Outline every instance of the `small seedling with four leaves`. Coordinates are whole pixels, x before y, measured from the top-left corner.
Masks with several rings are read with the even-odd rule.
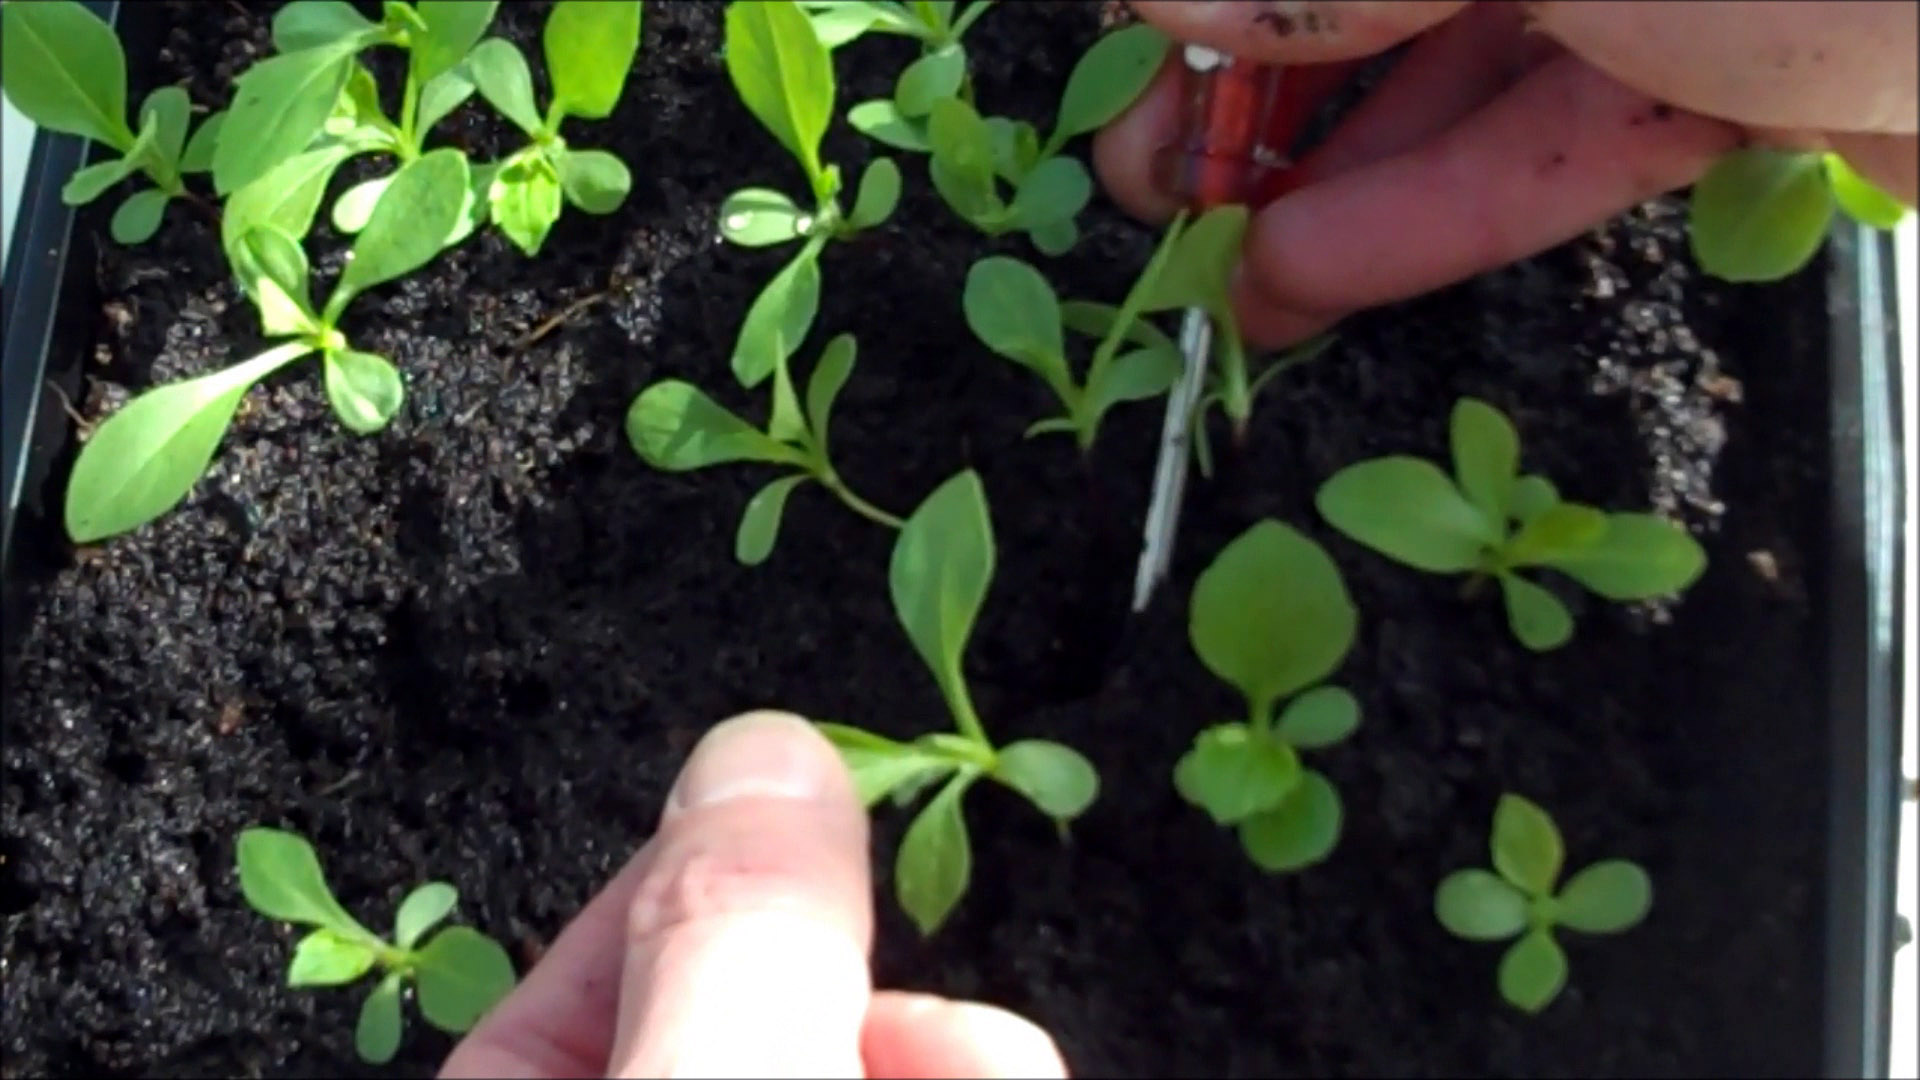
[[[242,831],[235,848],[241,890],[249,906],[268,918],[315,928],[298,941],[288,970],[287,985],[296,988],[347,985],[380,968],[381,978],[361,1009],[355,1033],[355,1049],[364,1060],[378,1065],[394,1058],[403,1034],[402,998],[408,981],[413,982],[422,1015],[434,1026],[453,1035],[466,1032],[515,986],[516,975],[510,958],[497,942],[471,927],[451,926],[426,936],[452,912],[458,899],[454,885],[439,881],[422,884],[407,895],[397,910],[391,944],[351,916],[331,893],[315,851],[303,837],[282,830],[256,827]]]
[[[1359,724],[1359,705],[1350,692],[1323,682],[1338,666],[1354,639],[1357,615],[1335,564],[1315,542],[1282,523],[1262,520],[1227,546],[1197,580],[1191,601],[1189,630],[1192,647],[1209,670],[1241,692],[1248,706],[1247,721],[1222,723],[1204,730],[1174,768],[1174,785],[1184,799],[1207,812],[1218,825],[1235,827],[1248,858],[1269,873],[1297,870],[1324,860],[1338,843],[1344,812],[1333,782],[1300,762],[1300,751],[1325,749],[1347,738]]]
[[[638,454],[654,468],[681,472],[732,462],[760,462],[798,470],[769,482],[749,501],[738,528],[734,553],[740,562],[753,566],[765,560],[774,546],[788,497],[798,486],[815,479],[858,514],[892,529],[902,527],[900,519],[866,502],[847,487],[830,460],[828,437],[832,406],[853,370],[857,345],[852,335],[841,334],[828,343],[809,380],[804,410],[796,394],[784,359],[777,365],[771,418],[765,431],[756,429],[686,381],[667,380],[647,388],[631,404],[626,421],[627,436]]]
[[[1574,632],[1571,614],[1549,590],[1519,575],[1525,568],[1549,568],[1564,573],[1592,592],[1615,601],[1643,600],[1679,592],[1692,584],[1706,568],[1703,548],[1681,527],[1650,513],[1610,513],[1561,499],[1553,484],[1540,476],[1519,474],[1519,438],[1505,415],[1484,402],[1468,398],[1455,405],[1450,424],[1454,476],[1421,458],[1395,454],[1349,466],[1330,478],[1318,491],[1315,504],[1328,522],[1350,538],[1404,564],[1430,572],[1468,574],[1468,593],[1490,576],[1499,579],[1512,632],[1528,648],[1542,652],[1563,646]]]
[[[820,287],[819,254],[829,239],[844,239],[883,223],[896,207],[902,183],[898,167],[887,157],[873,160],[862,175],[851,213],[843,212],[838,197],[843,186],[839,167],[821,161],[821,145],[831,117],[835,93],[831,56],[794,0],[735,1],[725,13],[726,65],[739,98],[799,163],[808,181],[816,208],[807,212],[785,194],[770,188],[745,188],[730,195],[721,206],[719,225],[721,236],[743,246],[771,246],[799,239],[806,241],[797,255],[762,288],[745,317],[731,361],[736,376],[749,388],[757,385],[798,348],[817,312]]]
[[[1564,860],[1563,840],[1555,823],[1543,809],[1516,794],[1501,797],[1493,819],[1490,847],[1494,871],[1467,868],[1448,875],[1436,889],[1434,911],[1439,922],[1452,934],[1469,941],[1517,940],[1507,949],[1498,970],[1498,987],[1506,1001],[1529,1014],[1540,1012],[1556,998],[1568,979],[1568,960],[1554,936],[1556,926],[1588,934],[1616,934],[1634,927],[1646,916],[1652,901],[1651,881],[1641,867],[1627,860],[1606,860],[1589,865],[1557,889]]]
[[[567,118],[602,120],[610,117],[621,96],[641,37],[642,11],[640,0],[560,0],[550,12],[541,37],[553,97],[543,115],[537,108],[530,70],[521,52],[505,39],[492,38],[475,45],[465,67],[484,99],[530,138],[529,144],[502,160],[485,166],[484,191],[491,218],[517,247],[529,255],[537,254],[562,211],[563,201],[591,215],[609,215],[623,202],[631,187],[631,175],[621,159],[603,150],[571,148],[559,132]]]
[[[126,122],[127,89],[125,52],[107,23],[73,0],[47,0],[1,5],[0,72],[6,98],[33,123],[48,130],[81,136],[116,150],[120,156],[96,161],[74,173],[61,190],[62,200],[69,205],[86,205],[135,172],[143,173],[155,186],[134,191],[116,208],[108,229],[118,243],[135,244],[149,239],[160,226],[167,204],[176,197],[197,198],[185,189],[183,176],[210,170],[221,124],[221,113],[208,116],[188,138],[192,110],[187,91],[175,85],[152,90],[140,107],[137,134]]]
[[[941,785],[907,829],[898,851],[893,878],[899,903],[924,934],[931,934],[943,923],[968,888],[972,855],[960,802],[969,787],[984,776],[1018,793],[1065,830],[1098,796],[1098,777],[1092,765],[1074,749],[1046,740],[1023,740],[998,748],[989,740],[972,703],[962,667],[966,643],[988,591],[994,569],[995,547],[985,494],[977,474],[966,470],[944,483],[908,518],[893,548],[889,580],[894,609],[920,657],[933,674],[955,722],[957,733],[934,733],[903,743],[842,724],[819,724],[841,752],[864,803],[870,807],[889,794],[902,807],[933,784]]]
[[[465,205],[467,160],[455,150],[434,150],[401,168],[354,247],[325,307],[316,311],[309,294],[307,257],[295,239],[269,225],[250,230],[235,252],[235,271],[258,310],[265,335],[287,340],[226,369],[150,389],[107,418],[82,446],[66,490],[65,521],[71,539],[82,544],[139,527],[175,506],[205,471],[242,398],[254,384],[310,352],[322,353],[327,394],[337,416],[353,432],[364,434],[382,429],[403,404],[404,388],[399,372],[386,357],[353,349],[338,324],[349,302],[366,290],[416,270],[438,254]]]
[[[1694,257],[1709,274],[1734,282],[1776,281],[1802,268],[1820,247],[1831,228],[1836,209],[1862,224],[1885,231],[1895,228],[1910,210],[1887,192],[1858,174],[1837,153],[1745,148],[1724,154],[1692,188],[1689,211],[1690,243]]]

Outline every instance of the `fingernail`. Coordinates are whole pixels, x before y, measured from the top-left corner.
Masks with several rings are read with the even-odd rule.
[[[744,714],[719,723],[700,740],[684,766],[666,803],[667,814],[716,805],[744,797],[814,800],[828,793],[837,778],[835,770],[842,768],[830,745],[804,720],[792,714],[768,710]]]

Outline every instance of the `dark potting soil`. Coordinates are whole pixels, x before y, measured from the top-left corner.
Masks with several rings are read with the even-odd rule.
[[[987,242],[948,213],[909,156],[907,200],[885,231],[827,253],[824,308],[801,372],[830,333],[856,332],[861,359],[835,416],[835,453],[856,490],[901,514],[961,467],[980,469],[992,502],[999,570],[966,662],[990,732],[1071,742],[1100,766],[1104,793],[1064,847],[1032,809],[985,785],[969,797],[974,883],[947,928],[922,943],[893,903],[888,873],[904,814],[877,814],[878,980],[1001,1003],[1049,1027],[1079,1075],[1810,1074],[1817,1056],[1823,646],[1815,620],[1825,503],[1823,264],[1777,287],[1728,287],[1701,278],[1688,259],[1678,204],[1653,203],[1546,256],[1347,323],[1336,348],[1275,382],[1229,480],[1192,490],[1170,591],[1146,620],[1123,619],[1160,408],[1126,406],[1109,419],[1090,472],[1062,439],[1021,440],[1048,405],[1038,384],[973,341],[957,303],[968,265],[992,249],[1039,260],[1015,240]],[[462,917],[532,956],[647,835],[684,752],[709,723],[767,705],[907,736],[949,723],[887,600],[889,534],[803,488],[768,565],[747,570],[730,553],[739,511],[770,471],[745,465],[671,476],[644,467],[621,434],[627,403],[651,381],[681,376],[757,418],[765,402],[734,384],[725,361],[746,304],[787,253],[739,250],[712,237],[719,200],[743,184],[798,188],[796,170],[736,100],[721,63],[718,4],[649,4],[642,53],[616,117],[565,132],[631,163],[635,189],[609,219],[568,213],[533,260],[489,230],[416,275],[357,301],[346,330],[405,370],[409,403],[388,432],[357,439],[337,426],[311,362],[256,389],[191,501],[143,530],[77,553],[29,528],[22,571],[38,581],[6,688],[0,911],[5,1074],[362,1074],[350,1038],[361,992],[293,992],[282,986],[292,933],[246,909],[235,886],[231,844],[246,825],[277,823],[312,837],[342,902],[377,926],[421,879],[457,882]],[[1357,737],[1314,758],[1347,800],[1345,835],[1330,862],[1295,876],[1265,877],[1170,788],[1170,767],[1196,730],[1237,710],[1187,646],[1183,599],[1206,560],[1262,515],[1293,523],[1330,547],[1363,614],[1357,644],[1336,677],[1364,703]],[[1332,533],[1312,510],[1314,487],[1343,465],[1389,451],[1445,457],[1447,412],[1466,393],[1511,411],[1526,464],[1585,502],[1678,514],[1704,537],[1711,569],[1671,611],[1603,604],[1563,589],[1579,620],[1569,648],[1535,656],[1511,640],[1497,600],[1386,561]],[[1547,1012],[1527,1020],[1496,998],[1497,947],[1452,940],[1431,916],[1432,888],[1449,870],[1483,863],[1492,804],[1509,789],[1542,802],[1565,828],[1571,869],[1605,856],[1639,859],[1657,882],[1649,920],[1619,939],[1569,939],[1572,984]],[[107,198],[84,221],[99,236],[100,333],[78,409],[98,418],[139,388],[231,363],[259,342],[205,220],[177,204],[155,242],[129,251],[104,240]],[[1046,122],[1071,60],[1096,32],[1095,4],[1023,4],[997,9],[971,41],[980,97],[989,108]],[[172,3],[158,74],[219,105],[232,73],[265,47],[268,7]],[[1069,295],[1117,301],[1155,238],[1096,198],[1080,247],[1048,268]],[[840,52],[841,106],[885,93],[912,46],[882,38]],[[477,98],[451,132],[483,158],[515,145]],[[414,1017],[397,1070],[430,1073],[452,1043]],[[535,57],[544,4],[514,4],[498,25]],[[309,246],[323,275],[336,273],[345,247],[322,222]],[[841,127],[828,153],[854,176],[872,148]],[[559,329],[523,343],[549,317],[598,295]]]

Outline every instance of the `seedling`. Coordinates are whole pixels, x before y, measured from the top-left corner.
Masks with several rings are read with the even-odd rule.
[[[977,155],[981,152],[980,129],[984,125],[991,175],[1013,186],[1015,205],[1034,221],[1052,221],[1035,239],[1037,247],[1043,238],[1063,252],[1074,242],[1061,220],[1070,221],[1086,203],[1073,169],[1078,163],[1054,164],[1070,139],[1099,130],[1122,112],[1143,92],[1164,57],[1170,42],[1150,25],[1136,24],[1104,35],[1079,59],[1069,77],[1052,134],[1043,142],[1032,123],[993,115],[977,124],[962,119],[952,133],[964,142],[949,144],[944,152],[960,184],[991,191],[997,200],[997,186],[979,181],[977,166],[951,164],[954,155]],[[942,53],[931,52],[903,73],[893,98],[862,102],[848,112],[849,123],[871,138],[904,151],[936,153],[930,131],[932,113],[939,100],[956,97],[969,107],[974,100],[962,84],[964,58],[938,69]],[[989,209],[995,204],[973,193],[953,207],[971,222],[985,214],[983,229],[1005,231],[1017,226],[996,222],[990,213],[966,209],[976,203]]]
[[[830,54],[795,0],[757,0],[729,4],[725,18],[727,70],[741,100],[798,162],[808,181],[815,207],[808,212],[779,190],[755,187],[736,191],[722,203],[718,228],[723,237],[742,246],[770,246],[804,238],[803,248],[766,286],[750,307],[732,358],[733,370],[744,386],[755,387],[797,348],[812,322],[819,291],[818,255],[829,238],[846,238],[884,223],[897,205],[902,184],[898,167],[888,158],[873,159],[863,173],[850,214],[838,202],[843,183],[838,165],[822,163],[820,149],[833,109],[835,86]],[[790,334],[768,335],[763,329],[772,325],[790,329]]]
[[[324,308],[316,310],[309,297],[307,256],[292,237],[268,225],[252,229],[237,248],[235,270],[260,313],[263,334],[285,340],[230,368],[150,389],[107,418],[81,447],[67,490],[64,522],[74,542],[86,543],[139,527],[175,506],[206,469],[242,398],[255,383],[312,351],[322,354],[328,398],[342,423],[357,434],[383,429],[402,404],[405,389],[394,365],[382,356],[353,349],[338,324],[347,304],[366,290],[415,270],[436,256],[464,208],[468,162],[457,150],[434,150],[401,168],[354,247]]]
[[[1536,475],[1519,475],[1519,439],[1508,419],[1488,404],[1468,397],[1457,404],[1451,416],[1452,478],[1424,459],[1396,454],[1345,467],[1322,486],[1315,500],[1325,520],[1350,538],[1404,564],[1430,572],[1469,574],[1463,593],[1470,596],[1488,576],[1499,579],[1512,632],[1529,649],[1542,652],[1563,646],[1573,633],[1572,616],[1553,593],[1519,575],[1521,569],[1539,567],[1558,570],[1604,598],[1623,602],[1679,593],[1703,573],[1707,557],[1698,543],[1680,526],[1649,513],[1610,513],[1561,499],[1551,482]]]
[[[93,140],[120,153],[118,157],[96,161],[74,173],[61,190],[62,201],[70,205],[86,205],[138,171],[155,185],[133,191],[120,203],[110,221],[109,232],[119,244],[140,244],[158,230],[168,203],[175,198],[198,199],[185,188],[183,176],[210,170],[223,114],[216,113],[204,119],[188,139],[192,108],[187,92],[176,85],[153,90],[140,105],[138,133],[129,128],[126,118],[127,93],[125,52],[110,26],[74,0],[46,0],[1,5],[0,76],[6,98],[38,127]]]
[[[496,941],[468,926],[449,926],[422,942],[454,909],[458,898],[456,887],[444,881],[427,882],[411,891],[397,908],[392,943],[363,926],[332,895],[313,847],[299,835],[276,829],[255,827],[242,831],[235,848],[241,890],[248,904],[267,918],[313,927],[296,945],[288,970],[288,987],[347,986],[379,967],[382,977],[363,1004],[355,1032],[355,1048],[363,1060],[379,1065],[393,1059],[403,1035],[402,997],[409,980],[414,984],[422,1016],[435,1027],[456,1035],[467,1031],[515,986],[516,976],[510,957]]]
[[[994,5],[995,0],[973,0],[962,9],[957,0],[798,0],[821,43],[830,50],[874,31],[919,39],[927,55],[949,48],[960,49],[965,32]]]
[[[856,341],[844,333],[829,342],[811,376],[803,411],[784,361],[777,366],[772,414],[766,430],[756,429],[687,382],[670,379],[647,388],[631,404],[625,423],[629,441],[644,460],[661,470],[684,471],[739,461],[761,462],[797,470],[767,483],[748,503],[737,530],[735,552],[741,563],[756,566],[768,557],[776,541],[787,499],[797,487],[814,479],[857,513],[889,528],[901,528],[902,521],[856,495],[841,478],[830,461],[828,435],[832,406],[855,366]]]
[[[1628,860],[1606,860],[1589,865],[1556,891],[1564,859],[1563,840],[1554,822],[1543,809],[1516,794],[1502,795],[1494,815],[1490,846],[1494,871],[1467,868],[1448,875],[1436,889],[1434,910],[1439,923],[1452,934],[1469,941],[1517,940],[1506,951],[1497,973],[1500,993],[1512,1006],[1535,1015],[1557,998],[1568,978],[1568,961],[1554,935],[1556,926],[1595,935],[1622,933],[1641,922],[1651,906],[1652,885],[1643,868]]]
[[[954,476],[928,497],[904,524],[893,550],[889,581],[894,608],[917,652],[932,672],[953,717],[957,733],[932,733],[904,743],[841,724],[819,725],[840,750],[866,807],[889,795],[902,807],[932,785],[941,784],[907,829],[895,859],[894,880],[898,901],[925,936],[940,927],[968,888],[972,857],[960,801],[970,786],[984,776],[1016,792],[1054,820],[1061,833],[1098,797],[1098,776],[1090,762],[1069,747],[1045,740],[1022,740],[997,749],[988,738],[972,704],[961,665],[966,643],[987,593],[994,568],[995,546],[985,495],[978,476],[970,470]]]
[[[969,327],[989,349],[1040,376],[1063,406],[1064,415],[1042,420],[1029,427],[1027,437],[1050,432],[1072,432],[1083,454],[1092,448],[1104,413],[1119,403],[1151,398],[1166,391],[1179,376],[1182,360],[1177,346],[1140,311],[1164,268],[1186,221],[1179,215],[1119,309],[1086,301],[1063,305],[1046,279],[1029,264],[1007,256],[990,256],[973,264],[963,293],[963,307]],[[1076,383],[1066,353],[1066,327],[1099,338],[1083,383]]]
[[[1692,188],[1689,229],[1693,256],[1708,273],[1733,282],[1775,281],[1799,270],[1812,258],[1829,232],[1836,207],[1857,222],[1883,231],[1896,228],[1910,208],[1854,171],[1837,153],[1746,148],[1724,154]]]
[[[1296,871],[1324,860],[1338,843],[1344,811],[1333,782],[1300,762],[1300,751],[1326,749],[1346,739],[1359,724],[1359,703],[1345,688],[1323,684],[1351,647],[1358,617],[1336,566],[1318,544],[1284,524],[1269,520],[1258,523],[1227,546],[1197,580],[1191,602],[1189,627],[1192,646],[1208,669],[1241,692],[1248,706],[1246,722],[1226,722],[1204,730],[1174,768],[1174,785],[1184,799],[1207,812],[1217,825],[1234,827],[1249,859],[1268,872]]]
[[[491,38],[476,45],[465,66],[484,99],[531,138],[529,144],[489,168],[485,193],[491,216],[508,238],[528,255],[537,255],[565,202],[591,215],[607,215],[619,207],[631,188],[631,176],[623,161],[606,151],[571,149],[559,130],[566,118],[606,120],[617,105],[639,43],[642,20],[641,0],[559,0],[543,28],[543,47],[553,94],[544,115],[537,110],[529,66],[517,48],[503,39]]]

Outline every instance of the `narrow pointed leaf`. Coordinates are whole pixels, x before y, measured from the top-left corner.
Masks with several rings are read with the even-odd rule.
[[[1291,701],[1282,713],[1275,730],[1278,736],[1297,749],[1306,750],[1322,749],[1342,742],[1351,735],[1360,722],[1360,706],[1352,693],[1341,687],[1321,686],[1308,691]]]
[[[619,99],[639,44],[642,19],[641,0],[559,0],[552,10],[543,32],[543,45],[555,103],[569,115],[590,119],[603,119],[611,115]]]
[[[1566,983],[1569,967],[1564,953],[1547,929],[1536,929],[1523,936],[1506,951],[1499,966],[1498,983],[1502,996],[1511,1004],[1529,1014],[1537,1014],[1556,998]]]
[[[964,775],[949,780],[912,822],[903,837],[896,859],[895,882],[898,901],[924,937],[932,934],[943,924],[968,888],[971,869],[971,853],[967,829],[961,809],[961,799],[973,777]]]
[[[994,537],[985,493],[977,474],[970,470],[955,475],[933,492],[906,521],[896,541],[890,561],[889,584],[893,606],[916,651],[934,675],[946,699],[957,715],[971,712],[962,671],[962,655],[991,583],[995,560]]]
[[[1322,774],[1310,769],[1303,771],[1298,784],[1282,805],[1256,814],[1242,821],[1237,829],[1244,850],[1255,865],[1270,873],[1293,872],[1324,861],[1337,845],[1342,830],[1343,810],[1337,790]]]
[[[1189,617],[1189,637],[1196,654],[1213,674],[1240,690],[1256,714],[1265,715],[1279,699],[1327,678],[1352,646],[1358,615],[1336,566],[1319,545],[1293,528],[1269,519],[1258,523],[1225,547],[1195,583]]]
[[[1829,152],[1822,155],[1827,177],[1836,202],[1845,213],[1856,221],[1877,229],[1889,230],[1898,226],[1910,209],[1888,192],[1860,175],[1839,154]]]
[[[1177,382],[1184,363],[1176,348],[1150,346],[1121,354],[1091,378],[1086,388],[1086,409],[1097,418],[1116,404],[1149,399],[1165,393]]]
[[[153,149],[162,161],[176,165],[183,152],[191,119],[191,102],[185,89],[175,84],[154,89],[143,101],[140,112],[140,127],[144,132],[150,125],[154,131]]]
[[[130,157],[113,157],[87,166],[73,173],[61,189],[61,199],[65,204],[75,206],[86,205],[123,180],[137,168],[137,163]]]
[[[822,172],[818,152],[831,115],[835,89],[830,56],[801,10],[790,0],[759,0],[753,3],[728,5],[725,15],[725,57],[729,76],[742,102],[798,161],[817,189]]]
[[[1590,865],[1571,877],[1558,895],[1558,923],[1575,930],[1595,934],[1617,933],[1632,928],[1644,919],[1652,903],[1652,884],[1645,871],[1634,863],[1624,860],[1607,860]]]
[[[222,242],[230,256],[248,231],[259,226],[272,226],[297,241],[307,235],[333,174],[353,150],[345,145],[335,144],[303,153],[279,163],[259,179],[229,196],[222,210]]]
[[[1452,479],[1429,461],[1409,456],[1388,456],[1347,466],[1324,483],[1316,495],[1316,505],[1323,517],[1347,537],[1399,562],[1430,572],[1466,572],[1480,567],[1486,550],[1503,539],[1485,515],[1459,492]]]
[[[1003,747],[998,751],[993,778],[1019,792],[1043,813],[1062,823],[1080,817],[1097,797],[1099,789],[1098,774],[1090,762],[1078,752],[1061,744],[1044,740],[1022,740]]]
[[[1498,576],[1510,627],[1516,639],[1533,651],[1549,651],[1561,647],[1571,638],[1574,628],[1571,615],[1557,597],[1546,589],[1509,571]]]
[[[828,342],[809,380],[806,396],[806,417],[821,454],[826,457],[829,444],[832,409],[855,364],[857,349],[856,339],[850,334],[840,334]]]
[[[302,343],[279,346],[231,368],[149,390],[110,416],[82,446],[67,487],[64,522],[75,543],[88,543],[137,528],[175,507],[203,474],[242,397],[256,381],[310,350]]]
[[[890,794],[911,786],[921,786],[954,771],[956,761],[930,752],[918,746],[898,742],[845,725],[819,722],[817,726],[835,746],[853,779],[856,792],[864,807],[870,808]]]
[[[758,461],[805,466],[798,453],[739,419],[691,384],[676,379],[651,385],[633,401],[626,418],[626,434],[637,453],[652,467],[668,471],[685,471],[738,461]]]
[[[513,988],[516,977],[510,957],[498,943],[471,927],[453,926],[440,932],[415,954],[418,1002],[423,1016],[436,1027],[453,1035],[467,1032]]]
[[[397,972],[386,975],[363,1003],[355,1028],[355,1049],[362,1060],[377,1065],[388,1063],[397,1054],[403,1031],[403,1018],[401,1004],[403,977]]]
[[[1560,833],[1550,816],[1536,804],[1518,795],[1506,794],[1499,799],[1494,816],[1490,849],[1494,867],[1503,878],[1532,897],[1552,895],[1563,864],[1564,850]]]
[[[737,530],[735,545],[735,558],[744,565],[753,566],[763,563],[770,554],[777,539],[787,498],[795,488],[811,479],[811,475],[800,473],[779,478],[769,483],[753,496],[745,508]]]
[[[375,952],[366,942],[345,937],[326,926],[307,933],[298,943],[288,970],[287,985],[293,988],[342,985],[359,979],[372,969],[377,959]]]
[[[429,930],[442,921],[451,913],[457,902],[458,892],[452,884],[441,881],[423,883],[409,893],[398,908],[395,919],[394,944],[401,949],[411,950]]]
[[[1445,929],[1460,938],[1473,941],[1488,941],[1512,938],[1527,928],[1528,898],[1507,881],[1484,869],[1466,869],[1449,874],[1437,888],[1434,905],[1436,917]]]
[[[112,28],[77,2],[11,3],[0,6],[0,77],[6,98],[28,119],[48,130],[87,137],[124,151],[134,138],[126,123],[126,68],[124,52]]]
[[[742,386],[755,387],[773,373],[775,366],[791,358],[804,340],[817,315],[820,292],[820,274],[814,249],[806,247],[762,288],[743,320],[730,365]]]

